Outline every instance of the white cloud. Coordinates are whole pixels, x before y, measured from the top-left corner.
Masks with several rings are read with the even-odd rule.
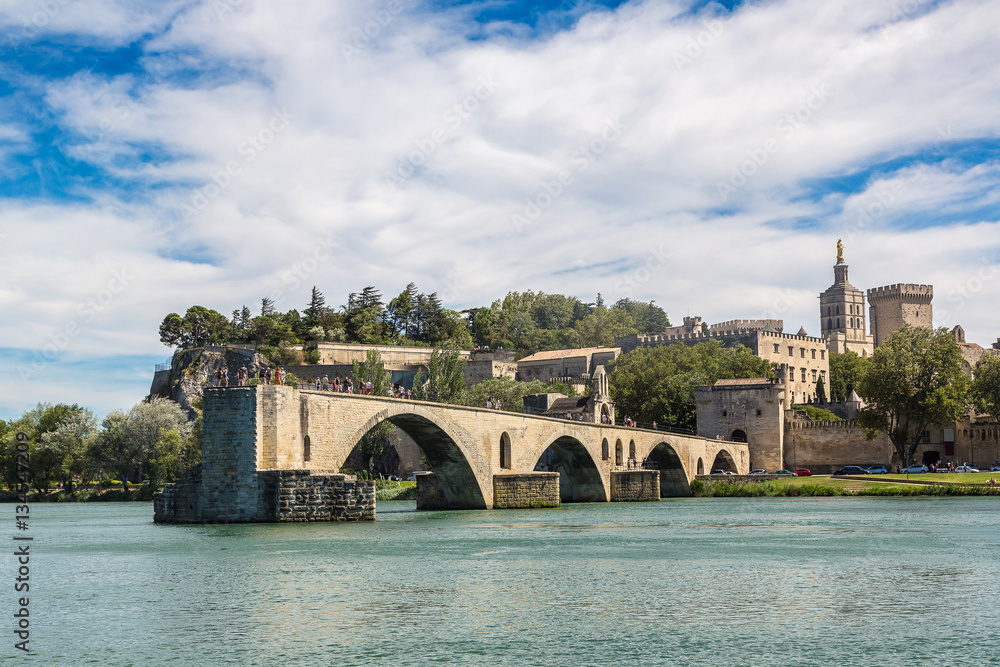
[[[480,306],[514,289],[656,300],[676,321],[689,312],[715,321],[777,313],[790,329],[817,332],[815,296],[832,282],[833,243],[881,191],[905,184],[882,219],[858,232],[849,245],[852,282],[862,288],[897,282],[934,282],[945,299],[969,276],[970,260],[995,253],[997,165],[957,160],[886,168],[857,193],[805,189],[819,179],[844,178],[925,147],[947,150],[939,136],[995,142],[999,130],[1000,48],[994,37],[1000,6],[977,0],[901,9],[856,1],[829,4],[778,2],[742,6],[724,22],[709,10],[690,16],[682,3],[638,2],[584,16],[575,28],[534,42],[519,31],[487,30],[488,38],[470,41],[462,9],[431,14],[421,7],[377,1],[335,5],[319,1],[294,4],[245,1],[222,13],[213,1],[157,7],[106,2],[65,3],[46,29],[92,35],[102,43],[121,43],[147,33],[142,64],[157,76],[81,74],[53,81],[31,79],[64,125],[85,138],[77,155],[134,186],[127,193],[92,185],[98,205],[9,203],[0,215],[1,303],[12,318],[0,327],[4,346],[35,350],[105,283],[116,265],[133,267],[137,277],[106,312],[76,338],[66,355],[163,354],[155,330],[162,316],[197,302],[225,312],[279,292],[281,308],[302,307],[314,283],[336,304],[369,283],[390,295],[410,281],[446,295],[450,307]],[[960,319],[971,340],[993,340],[999,286],[989,281],[947,315]],[[518,232],[511,220],[565,170],[573,177],[531,225]],[[975,221],[909,229],[906,221],[936,211],[950,221],[974,210]],[[337,244],[332,257],[304,276],[302,268],[321,238]],[[671,249],[666,267],[640,272],[653,248]],[[36,4],[22,1],[0,12],[11,26]],[[616,118],[625,128],[614,140],[601,143],[601,132]],[[416,172],[391,187],[384,176],[402,165]],[[169,158],[150,162],[141,157],[152,148]],[[276,111],[288,119],[279,132],[271,127]]]

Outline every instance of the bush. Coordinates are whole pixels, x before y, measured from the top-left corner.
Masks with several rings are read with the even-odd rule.
[[[305,362],[309,364],[319,364],[320,360],[320,353],[318,349],[311,349],[305,352],[304,357]]]

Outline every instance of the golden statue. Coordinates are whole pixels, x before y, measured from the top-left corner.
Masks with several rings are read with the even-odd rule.
[[[843,264],[845,263],[844,259],[843,254],[844,247],[841,239],[838,239],[837,246],[837,264]]]

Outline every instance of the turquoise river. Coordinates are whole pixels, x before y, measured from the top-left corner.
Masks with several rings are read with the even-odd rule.
[[[945,665],[1000,664],[1000,498],[792,498],[788,499],[681,499],[631,504],[579,504],[551,510],[416,512],[408,502],[380,502],[375,523],[162,526],[152,524],[152,506],[144,503],[34,504],[31,509],[30,655],[15,650],[13,584],[6,586],[3,664],[80,665]],[[11,583],[17,569],[11,548],[3,563]],[[3,505],[10,541],[14,506]]]

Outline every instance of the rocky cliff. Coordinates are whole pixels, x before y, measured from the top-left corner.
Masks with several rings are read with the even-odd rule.
[[[204,386],[215,386],[217,371],[225,365],[229,370],[229,386],[237,386],[236,371],[244,366],[248,369],[250,378],[268,366],[267,358],[255,351],[221,346],[207,346],[187,349],[177,353],[173,356],[170,370],[157,373],[150,390],[151,395],[169,398],[177,402],[193,418],[199,415]]]

